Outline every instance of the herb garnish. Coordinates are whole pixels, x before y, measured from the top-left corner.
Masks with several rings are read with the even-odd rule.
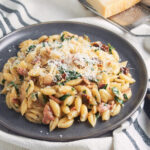
[[[32,46],[29,46],[26,53],[28,53],[26,54],[30,53],[32,50],[33,52],[36,46],[34,45],[30,45]]]
[[[43,97],[44,103],[47,103],[49,99],[50,98],[46,95],[42,95]]]
[[[44,43],[43,41],[42,46],[45,47],[45,42]]]
[[[63,101],[64,100],[68,97],[72,95],[69,94],[64,94],[66,95],[61,96],[59,99]]]
[[[62,74],[66,73],[67,74],[66,79],[66,81],[65,82],[76,79],[82,76],[81,75],[81,74],[77,72],[72,70],[73,71],[69,70],[66,70],[61,67],[59,70],[60,73]]]
[[[100,50],[97,46],[96,49],[93,51],[98,52],[96,51]]]
[[[123,94],[124,99],[127,100],[128,100],[127,94]]]
[[[72,91],[74,91],[76,89],[72,87]]]
[[[64,85],[65,82],[58,82],[57,85],[62,86],[60,85]]]
[[[114,88],[113,86],[112,91],[114,94],[115,95],[118,97],[119,97],[119,91],[115,86]]]
[[[104,84],[106,85],[102,88],[105,89],[106,89],[108,85],[109,84]]]
[[[16,84],[12,81],[7,85],[10,86],[14,86],[17,93],[18,95],[19,93],[19,89],[17,84]]]
[[[110,43],[108,43],[109,51],[110,54],[112,54],[112,50],[116,48],[112,47]]]
[[[23,75],[19,75],[20,82],[21,81],[25,80],[24,79],[24,76]]]
[[[123,104],[124,101],[120,99],[119,98],[119,90],[115,87],[113,87],[112,90],[113,94],[114,92],[115,97],[114,98],[118,103]]]
[[[37,100],[38,98],[38,93],[36,92],[37,93],[32,93],[31,95],[32,99]]]
[[[55,77],[57,80],[58,81],[60,81],[62,79],[60,75],[56,74]]]
[[[121,104],[123,104],[123,100],[120,99],[116,96],[114,97],[117,102]]]
[[[65,40],[72,40],[70,39],[74,38],[74,36],[66,37],[65,37],[64,33],[63,36],[62,34],[60,38],[62,42]]]
[[[2,81],[3,86],[6,80],[4,78]]]
[[[98,111],[95,115],[95,116],[97,120],[100,116],[99,112]]]
[[[60,38],[62,42],[65,40],[64,35],[64,33]]]
[[[31,84],[29,84],[26,90],[26,93],[28,93],[29,87],[30,89]]]

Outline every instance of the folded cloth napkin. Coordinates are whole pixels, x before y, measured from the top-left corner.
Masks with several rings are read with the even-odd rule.
[[[148,91],[145,101],[144,110],[142,105],[133,116],[124,123],[117,129],[113,131],[113,136],[102,137],[96,138],[86,139],[70,142],[56,142],[42,141],[28,138],[13,134],[8,130],[1,126],[0,127],[0,150],[24,150],[28,149],[35,150],[33,149],[40,150],[40,149],[47,150],[49,149],[54,150],[88,150],[113,150],[146,150],[150,149],[150,91]],[[22,0],[0,0],[0,37],[4,36],[8,33],[13,31],[21,27],[45,21],[65,19],[73,18],[78,17],[93,16],[92,14],[82,7],[78,1],[74,0],[61,0],[61,2],[58,0],[53,0],[49,1],[45,0],[37,0],[39,1],[29,0],[24,1]],[[132,44],[135,46],[145,60],[147,67],[150,66],[150,54],[143,50],[142,43],[143,38],[136,38],[131,36],[109,23],[98,17],[90,17],[86,18],[70,19],[74,21],[84,22],[97,25],[109,29],[114,32],[125,38]],[[150,74],[150,69],[148,69],[148,70]]]

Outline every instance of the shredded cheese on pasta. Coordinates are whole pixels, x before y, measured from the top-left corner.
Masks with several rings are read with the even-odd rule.
[[[58,35],[54,35],[48,36],[44,35],[38,39],[34,40],[30,39],[22,42],[19,46],[20,50],[18,52],[17,57],[11,57],[4,66],[3,70],[0,74],[0,82],[4,87],[1,94],[6,94],[6,103],[9,108],[21,113],[21,115],[25,115],[26,119],[34,123],[38,123],[49,124],[50,131],[54,130],[56,127],[61,128],[69,128],[73,123],[75,118],[79,116],[81,122],[88,120],[90,124],[94,127],[99,116],[101,116],[103,121],[109,120],[110,116],[114,116],[119,113],[124,102],[130,98],[132,94],[130,84],[135,82],[127,67],[127,61],[123,62],[122,63],[117,52],[110,44],[106,45],[99,41],[93,42],[86,36],[79,36],[66,31],[65,31]]]

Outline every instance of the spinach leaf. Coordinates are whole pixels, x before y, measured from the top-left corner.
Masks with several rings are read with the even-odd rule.
[[[60,38],[62,42],[65,40],[71,40],[71,39],[75,37],[73,36],[65,37],[64,33],[63,36],[62,34]]]
[[[4,78],[2,81],[3,86],[6,80]]]
[[[99,112],[98,111],[95,115],[95,116],[97,120],[100,116]]]
[[[124,99],[127,100],[128,100],[128,98],[126,94],[123,94]]]
[[[64,70],[62,66],[61,68],[60,66],[59,71],[61,74],[65,73],[65,68]]]
[[[81,75],[81,74],[75,71],[68,71],[66,81],[67,79],[67,81],[76,79],[82,76]]]
[[[32,100],[35,101],[38,99],[38,93],[36,92],[37,93],[32,93],[31,96]]]
[[[123,104],[124,101],[120,99],[116,96],[115,95],[115,99],[118,103]]]
[[[99,89],[107,89],[108,84],[103,84],[99,86]]]
[[[43,96],[43,99],[44,103],[47,103],[49,99],[49,96],[45,95],[41,95]]]
[[[66,73],[67,74],[66,78],[66,82],[72,80],[76,79],[82,76],[81,75],[81,74],[77,72],[72,70],[73,71],[69,70],[66,70],[61,67],[60,66],[59,72],[62,74]]]
[[[26,54],[30,53],[32,50],[33,52],[36,46],[34,45],[30,45],[32,46],[29,46],[26,53],[28,53]]]
[[[62,77],[58,74],[56,74],[55,77],[57,81],[61,81]]]
[[[113,92],[115,96],[119,97],[119,90],[115,87],[113,87],[112,89],[112,93]]]
[[[108,85],[109,84],[104,84],[106,85],[102,88],[105,89],[106,89]]]
[[[112,47],[113,46],[109,43],[108,42],[109,52],[111,54],[112,54],[112,50],[116,48]]]
[[[21,81],[25,80],[24,79],[24,76],[23,75],[19,75],[20,82]]]
[[[66,95],[61,96],[59,99],[63,101],[64,100],[68,97],[72,95],[69,94],[64,94]]]
[[[29,87],[30,89],[31,84],[29,84],[26,90],[26,93],[28,93]]]
[[[74,91],[76,89],[72,87],[72,91]]]
[[[7,85],[10,86],[14,86],[17,93],[18,95],[19,93],[19,89],[17,84],[16,84],[12,81]]]
[[[65,40],[64,35],[64,33],[60,38],[62,42]]]
[[[96,52],[100,50],[98,47],[94,50]]]
[[[65,84],[65,80],[64,82],[59,82],[56,84],[60,86]]]

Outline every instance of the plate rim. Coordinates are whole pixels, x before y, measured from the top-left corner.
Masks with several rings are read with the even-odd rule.
[[[0,38],[0,44],[5,40],[11,36],[12,36],[23,30],[37,26],[49,24],[56,24],[54,23],[63,24],[71,24],[69,23],[93,27],[99,29],[104,30],[113,34],[122,40],[132,48],[132,51],[134,51],[140,59],[144,68],[146,77],[145,75],[146,82],[144,87],[142,88],[144,89],[142,94],[138,103],[131,112],[119,121],[109,127],[104,129],[100,135],[101,136],[108,132],[113,130],[117,128],[118,127],[133,115],[138,109],[144,100],[145,94],[146,96],[148,81],[148,73],[146,65],[144,60],[142,56],[134,46],[128,41],[120,35],[112,31],[100,26],[88,23],[86,23],[78,21],[46,21],[48,22],[44,22],[36,24],[32,24],[28,26],[22,27],[5,35],[4,37]],[[74,138],[70,139],[66,138],[64,140],[60,138],[61,139],[57,139],[57,140],[52,138],[50,139],[46,137],[37,137],[33,135],[30,135],[24,131],[22,131],[20,132],[12,127],[11,127],[1,120],[0,119],[0,124],[13,132],[18,134],[18,135],[23,137],[30,138],[37,140],[51,141],[56,142],[66,142],[84,139],[95,137],[99,136],[99,134],[92,134],[85,136],[83,136],[79,138]]]

